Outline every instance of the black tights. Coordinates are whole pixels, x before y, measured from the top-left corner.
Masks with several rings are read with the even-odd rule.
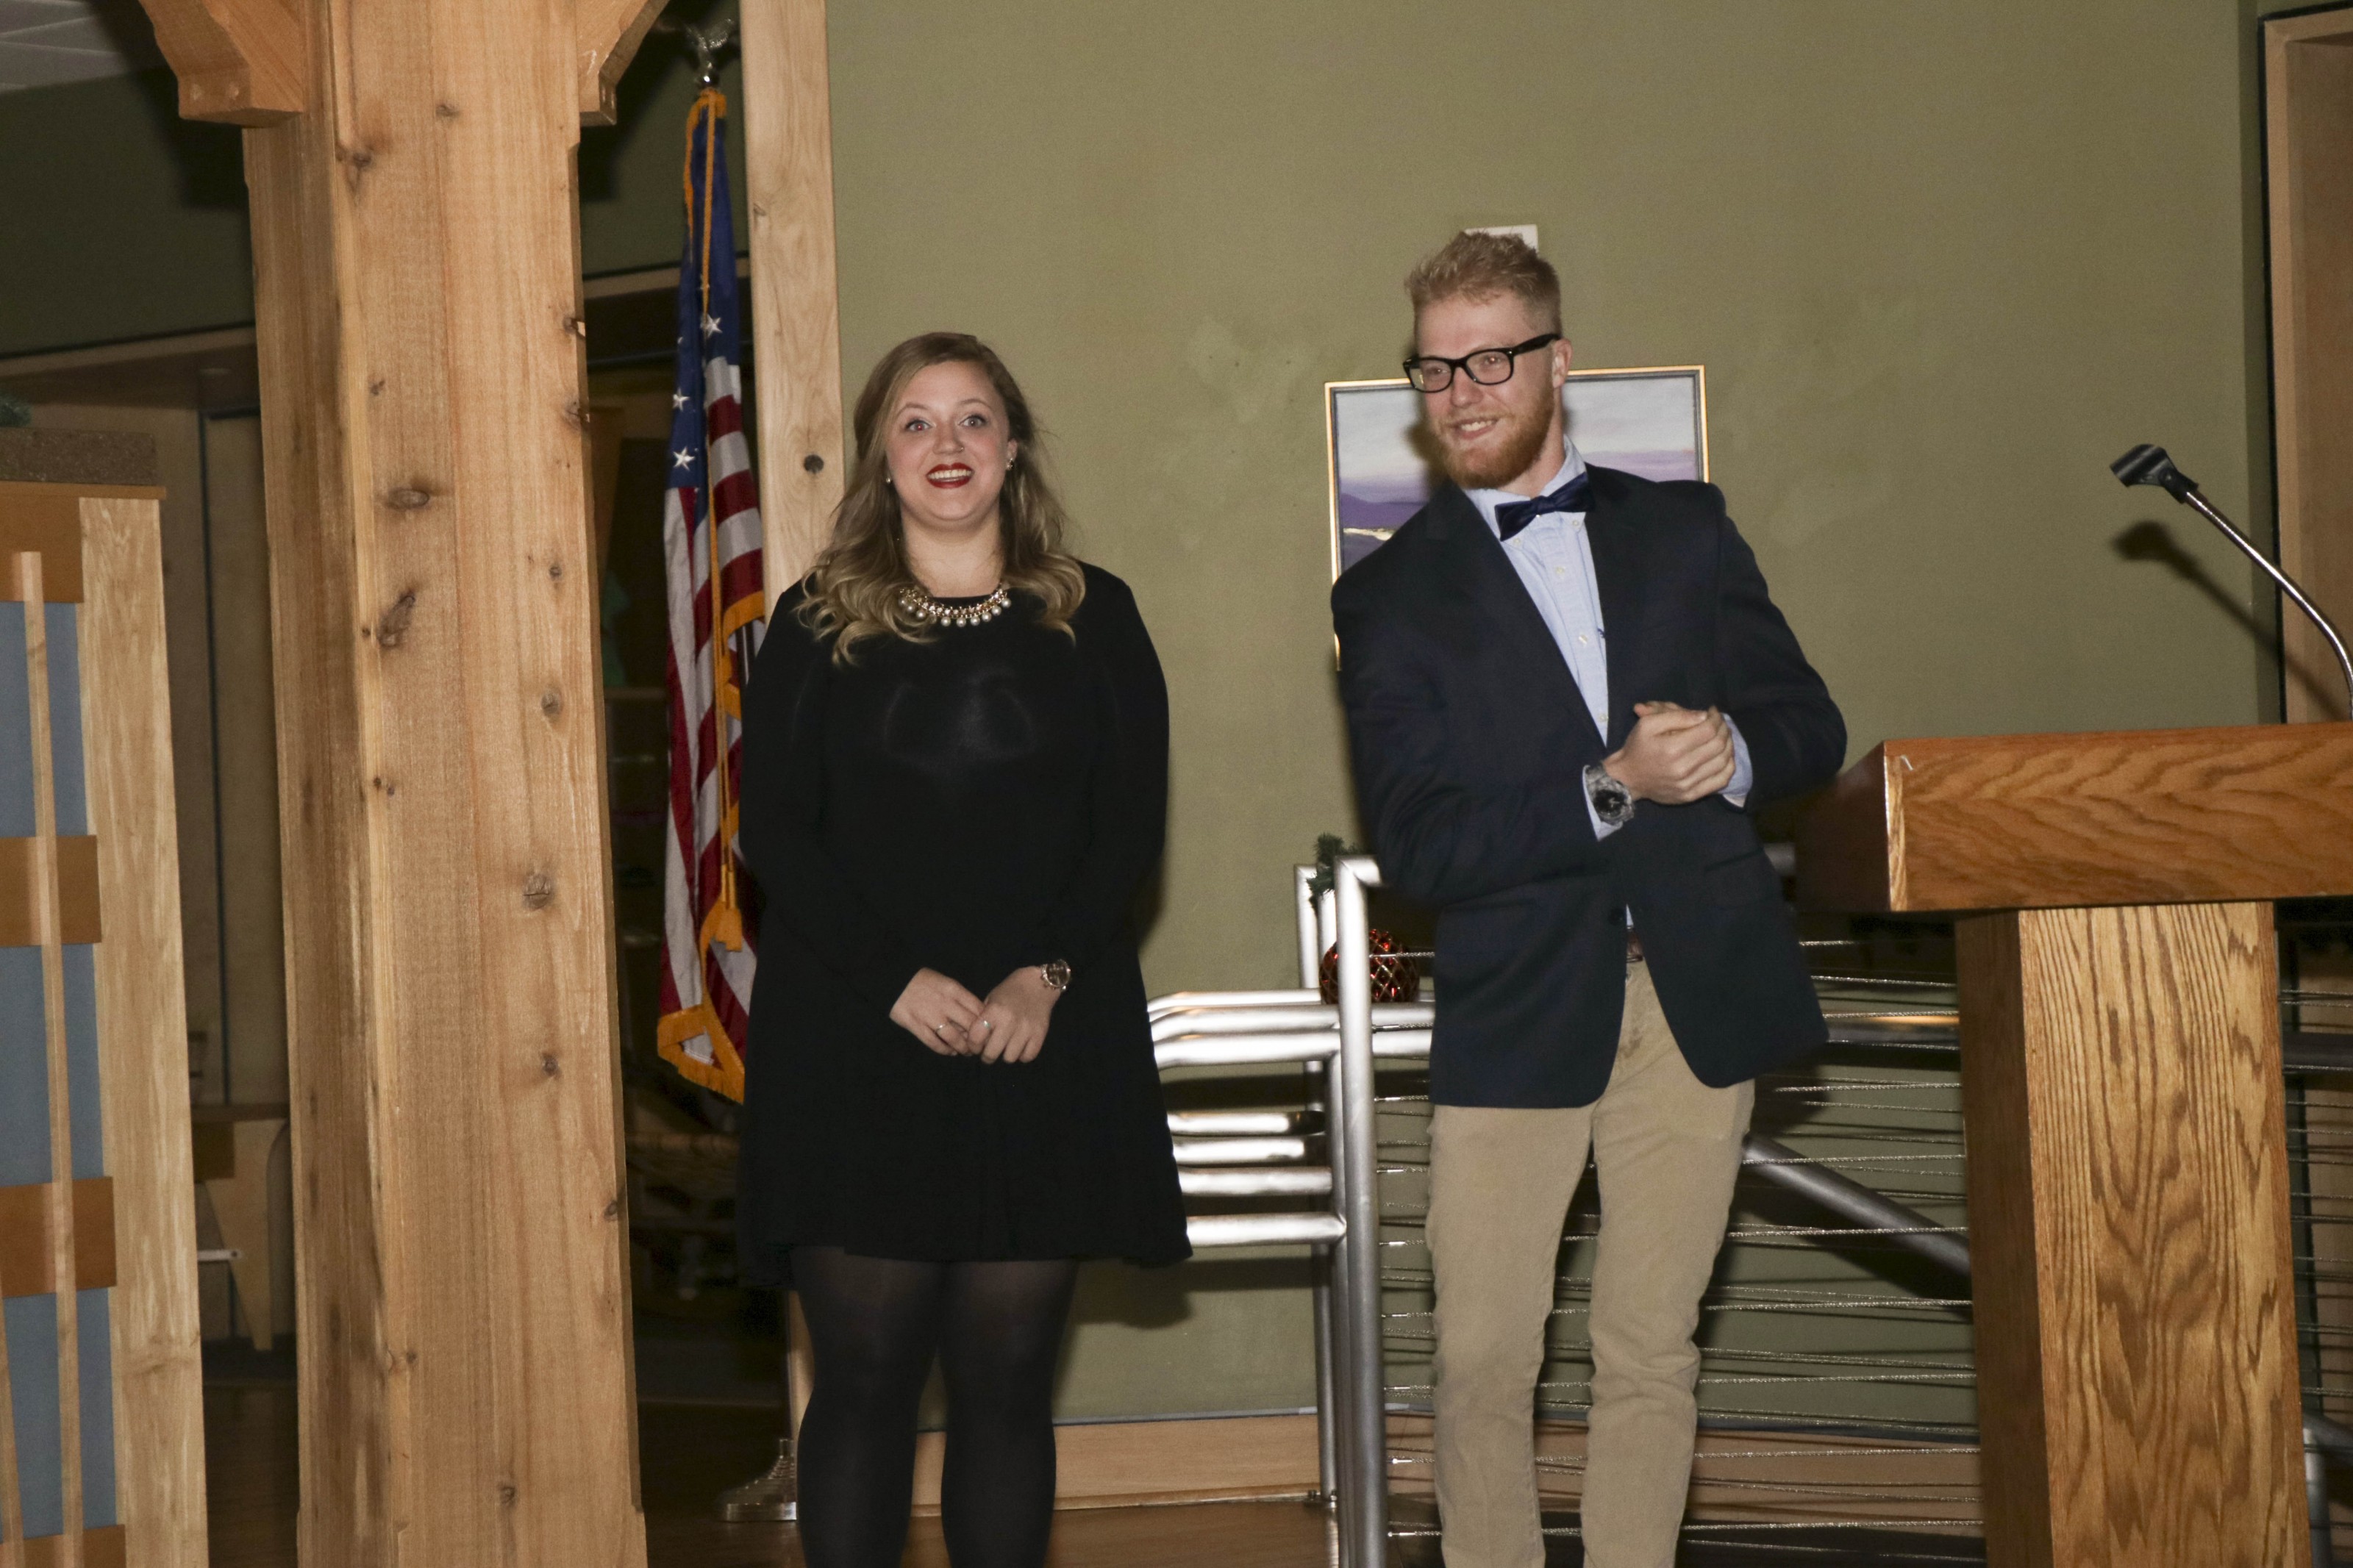
[[[798,1445],[800,1536],[807,1568],[898,1568],[907,1531],[919,1403],[935,1352],[941,1361],[948,1393],[948,1428],[942,1500],[944,1530],[953,1568],[1039,1568],[1045,1559],[1055,1488],[1055,1449],[1050,1411],[1052,1383],[1077,1270],[1071,1260],[939,1263],[876,1258],[829,1247],[797,1247],[790,1259],[809,1328],[815,1369]]]

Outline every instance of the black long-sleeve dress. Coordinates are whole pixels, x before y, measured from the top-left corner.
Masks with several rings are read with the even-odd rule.
[[[868,638],[847,667],[798,618],[798,586],[777,605],[745,693],[741,840],[763,895],[758,978],[751,1005],[738,1223],[742,1266],[753,1283],[784,1283],[792,1245],[832,1245],[868,1256],[945,1261],[1113,1256],[1162,1264],[1190,1251],[1151,1045],[1129,909],[1161,853],[1166,809],[1167,707],[1160,667],[1128,587],[1092,565],[1071,636],[1040,627],[1022,599],[992,623],[939,629],[928,643]],[[919,968],[944,973],[983,998],[1015,969],[1060,958],[1074,969],[1038,1058],[1018,1066],[934,1054],[887,1014]]]

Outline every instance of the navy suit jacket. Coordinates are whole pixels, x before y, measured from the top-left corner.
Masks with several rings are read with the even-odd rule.
[[[1332,595],[1360,809],[1388,884],[1439,909],[1431,1099],[1439,1104],[1539,1108],[1590,1104],[1606,1087],[1618,1046],[1626,973],[1620,910],[1631,910],[1669,1025],[1696,1077],[1714,1087],[1735,1084],[1825,1043],[1825,1027],[1786,906],[1748,810],[1827,784],[1843,762],[1845,726],[1821,679],[1808,663],[1713,485],[1660,482],[1594,467],[1588,531],[1607,641],[1609,732],[1599,734],[1564,658],[1494,534],[1461,490],[1448,484],[1385,545],[1341,576]],[[1755,770],[1746,809],[1718,795],[1676,807],[1639,802],[1631,823],[1597,840],[1582,771],[1622,745],[1645,700],[1723,709],[1739,726]]]

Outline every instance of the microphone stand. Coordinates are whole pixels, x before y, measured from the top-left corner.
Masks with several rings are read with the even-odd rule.
[[[2274,581],[2279,587],[2319,628],[2333,647],[2347,684],[2348,702],[2353,702],[2353,658],[2334,625],[2305,593],[2200,493],[2196,482],[2179,471],[2163,447],[2144,444],[2137,446],[2111,465],[2112,471],[2124,485],[2154,485],[2162,488],[2180,502],[2192,508],[2229,538]]]

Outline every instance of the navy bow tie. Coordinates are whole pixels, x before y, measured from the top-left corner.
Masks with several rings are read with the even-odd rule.
[[[1508,541],[1539,517],[1549,513],[1583,512],[1590,510],[1592,489],[1588,472],[1582,472],[1558,489],[1535,498],[1503,503],[1496,508],[1496,523],[1501,540]]]

